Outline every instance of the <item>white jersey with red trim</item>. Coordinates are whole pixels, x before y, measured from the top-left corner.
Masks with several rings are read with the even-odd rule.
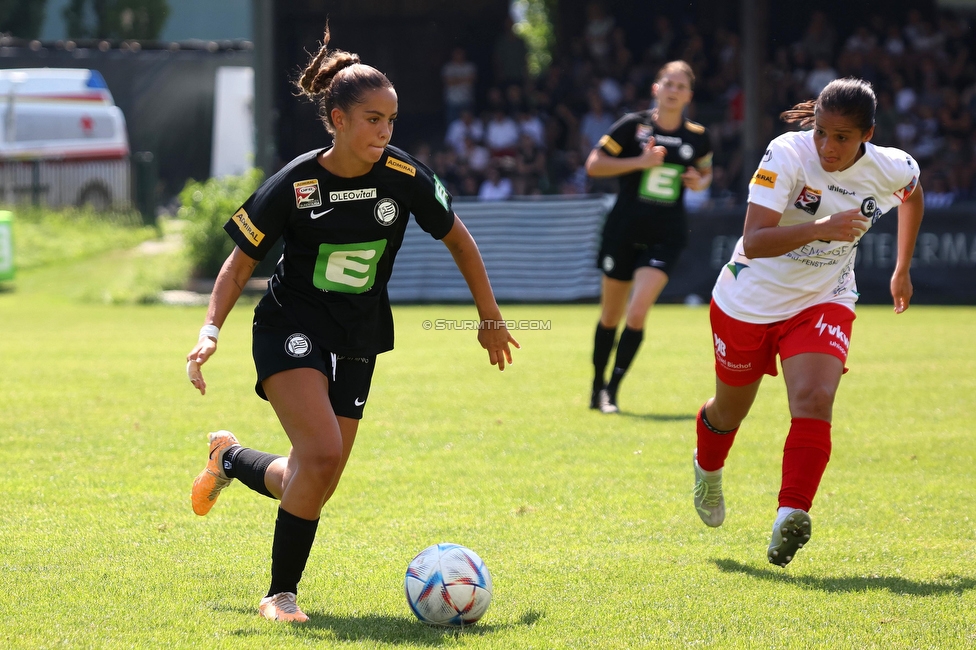
[[[914,158],[897,148],[878,147],[866,142],[864,155],[844,171],[827,172],[821,167],[811,131],[785,133],[772,141],[750,183],[749,202],[780,212],[780,226],[788,226],[816,220],[835,213],[856,208],[874,224],[885,213],[907,200],[917,185],[920,171]],[[729,262],[721,271],[713,290],[713,299],[725,313],[739,320],[752,323],[769,323],[788,319],[804,309],[817,304],[836,302],[853,309],[857,298],[854,270],[857,242],[815,241],[776,257],[753,259],[746,257],[740,237]]]

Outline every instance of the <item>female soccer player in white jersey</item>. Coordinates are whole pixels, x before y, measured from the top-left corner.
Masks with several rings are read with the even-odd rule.
[[[302,623],[308,619],[296,603],[297,586],[308,559],[322,508],[335,490],[352,448],[368,394],[376,355],[393,348],[393,320],[386,286],[411,212],[424,230],[446,244],[472,293],[482,324],[477,338],[499,370],[512,361],[510,346],[519,347],[505,327],[476,244],[451,207],[451,196],[431,170],[411,156],[389,144],[398,108],[397,94],[385,74],[360,62],[357,54],[327,49],[331,34],[326,27],[323,43],[297,83],[302,93],[318,103],[323,123],[334,140],[333,146],[300,155],[262,185],[224,226],[237,245],[219,272],[199,340],[187,357],[191,383],[204,394],[205,384],[199,368],[216,350],[218,332],[256,265],[281,237],[285,248],[265,295],[255,310],[252,347],[257,374],[256,392],[271,403],[292,447],[287,458],[243,447],[230,431],[210,433],[209,461],[192,486],[191,503],[196,514],[207,514],[221,491],[235,478],[253,490],[280,501],[273,538],[270,588],[258,607],[262,617]]]
[[[721,526],[725,516],[721,472],[740,425],[752,406],[764,374],[777,375],[776,354],[780,356],[792,420],[784,447],[779,507],[767,553],[770,562],[784,567],[811,536],[811,520],[808,514],[830,455],[832,407],[848,354],[857,295],[854,274],[857,241],[891,207],[898,207],[898,241],[896,266],[890,284],[896,314],[908,308],[913,292],[909,268],[923,212],[923,200],[916,161],[902,150],[872,146],[876,100],[872,87],[866,81],[850,78],[830,82],[817,98],[782,114],[784,120],[813,129],[787,133],[773,139],[751,181],[744,233],[713,289],[711,311],[717,390],[698,413],[694,467],[696,479],[694,503],[701,519],[709,526]]]

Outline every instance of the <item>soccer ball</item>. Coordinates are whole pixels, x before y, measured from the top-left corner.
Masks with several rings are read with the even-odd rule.
[[[476,623],[488,609],[492,595],[492,580],[487,568],[479,556],[468,548],[456,544],[442,543],[427,547],[411,561],[407,569],[405,579],[405,590],[407,601],[415,615],[423,622],[434,625],[461,627]]]

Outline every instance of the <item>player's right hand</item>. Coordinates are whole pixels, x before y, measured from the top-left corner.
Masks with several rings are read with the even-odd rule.
[[[855,241],[867,230],[872,222],[861,213],[859,208],[854,208],[818,219],[815,223],[819,226],[818,239],[826,241],[842,241],[851,242]]]
[[[648,140],[642,152],[641,157],[644,168],[648,168],[658,166],[662,164],[667,153],[667,150],[664,146],[656,145],[653,135]]]
[[[205,395],[206,384],[200,366],[208,360],[216,350],[216,342],[210,338],[205,336],[200,338],[196,345],[187,356],[187,365],[186,369],[188,377],[192,385],[200,391],[201,395]]]

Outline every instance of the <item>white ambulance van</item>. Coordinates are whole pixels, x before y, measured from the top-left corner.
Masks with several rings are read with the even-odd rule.
[[[87,204],[99,210],[128,207],[130,203],[129,147],[124,118],[101,75],[94,70],[40,68],[0,70],[0,203],[42,203],[52,207]]]

